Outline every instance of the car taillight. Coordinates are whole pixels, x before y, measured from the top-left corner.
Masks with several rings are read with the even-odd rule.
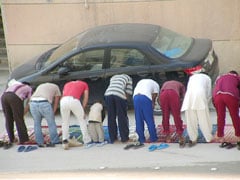
[[[189,75],[191,75],[197,73],[203,72],[203,67],[200,65],[190,68],[184,70],[185,73]]]

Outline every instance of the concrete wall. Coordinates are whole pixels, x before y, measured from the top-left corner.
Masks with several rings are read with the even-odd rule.
[[[153,0],[149,1],[145,0],[30,0],[2,0],[2,12],[10,70],[33,57],[52,47],[64,42],[71,37],[86,29],[99,25],[114,23],[134,22],[159,24],[178,32],[189,36],[196,37],[208,38],[212,39],[215,50],[219,57],[220,67],[220,72],[223,73],[233,69],[237,70],[240,74],[240,65],[239,61],[240,53],[240,0]]]

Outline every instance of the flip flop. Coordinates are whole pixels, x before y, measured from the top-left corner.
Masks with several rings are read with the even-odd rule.
[[[232,144],[228,142],[224,142],[220,144],[219,147],[222,148],[226,147],[230,144]]]
[[[227,149],[231,149],[237,146],[237,144],[235,144],[229,143],[227,147],[225,148]]]
[[[136,143],[133,148],[136,149],[138,149],[145,146],[144,145],[143,143]]]
[[[165,143],[161,143],[157,148],[159,150],[161,150],[169,147],[169,145]]]
[[[156,145],[152,145],[148,148],[149,152],[156,151],[154,150],[158,149],[158,146]]]
[[[37,146],[27,146],[27,148],[23,151],[25,152],[29,152],[37,149]]]
[[[24,151],[26,147],[24,146],[19,146],[17,150],[19,152],[23,152]]]
[[[136,144],[132,143],[127,145],[123,148],[126,150],[127,150],[134,147],[135,145]]]

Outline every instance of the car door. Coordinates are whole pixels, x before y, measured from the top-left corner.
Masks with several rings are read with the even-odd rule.
[[[82,52],[80,52],[66,59],[60,64],[52,71],[53,77],[53,82],[55,82],[59,85],[62,90],[64,85],[67,81],[76,80],[82,80],[88,83],[89,89],[89,103],[92,104],[95,100],[102,99],[103,99],[103,96],[105,88],[103,85],[104,83],[105,69],[103,69],[104,59],[105,61],[105,56],[104,49],[93,49]]]

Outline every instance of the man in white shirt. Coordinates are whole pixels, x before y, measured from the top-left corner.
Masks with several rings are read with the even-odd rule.
[[[181,111],[185,111],[185,115],[187,127],[188,134],[190,139],[189,144],[190,147],[196,145],[198,136],[198,124],[206,141],[209,142],[213,139],[212,132],[212,124],[210,118],[209,107],[208,105],[211,99],[211,80],[209,76],[203,73],[198,73],[200,74],[195,74],[190,77],[187,87],[187,89],[182,106]]]
[[[158,83],[151,79],[141,79],[137,84],[134,90],[133,98],[135,114],[136,124],[136,131],[139,137],[139,141],[141,146],[146,140],[144,134],[144,121],[146,122],[150,136],[150,141],[153,142],[157,141],[158,137],[157,136],[155,124],[153,115],[153,111],[155,104],[155,102],[159,92],[159,87]]]

